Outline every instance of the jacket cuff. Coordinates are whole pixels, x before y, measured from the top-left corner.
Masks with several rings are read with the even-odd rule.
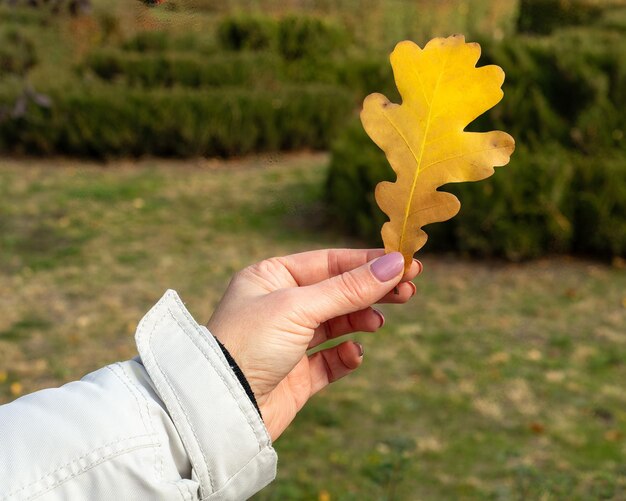
[[[199,482],[201,499],[246,499],[275,479],[277,458],[271,440],[260,416],[215,339],[206,328],[197,324],[183,305],[176,292],[169,290],[141,321],[136,334],[137,345],[142,362],[177,429],[192,465],[192,477]]]

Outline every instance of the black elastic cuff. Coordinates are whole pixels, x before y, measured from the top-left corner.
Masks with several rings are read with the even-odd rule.
[[[253,404],[259,415],[262,419],[262,416],[255,397],[248,382],[240,368],[237,364],[232,356],[221,342],[215,338],[223,353],[228,362],[230,367],[233,371]]]

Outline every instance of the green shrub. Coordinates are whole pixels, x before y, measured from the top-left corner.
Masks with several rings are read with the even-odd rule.
[[[335,51],[345,48],[349,38],[346,31],[339,25],[326,19],[310,16],[291,15],[278,19],[257,15],[241,15],[222,18],[217,27],[217,38],[219,46],[223,49],[236,51],[245,50],[275,50],[288,60],[293,60],[302,58],[323,56]]]
[[[575,168],[571,154],[559,146],[547,144],[540,150],[533,152],[523,147],[518,148],[512,157],[509,165],[497,169],[492,177],[478,183],[465,183],[448,187],[462,202],[460,214],[452,221],[456,248],[460,251],[483,256],[501,256],[511,260],[518,260],[538,257],[547,253],[572,251],[574,196],[572,182],[575,175]]]
[[[19,5],[9,5],[6,1],[4,2],[0,1],[0,20],[2,20],[2,24],[7,26],[14,25],[27,26],[29,25],[38,27],[49,25],[49,13],[44,9],[35,9]]]
[[[239,15],[237,16],[227,16],[222,18],[217,27],[217,36],[218,44],[222,49],[231,50],[267,50],[276,46],[277,34],[277,24],[275,20],[269,17],[245,15]]]
[[[162,86],[168,87],[176,85],[195,87],[209,86],[213,87],[242,85],[263,86],[275,85],[281,79],[282,61],[277,55],[265,52],[243,52],[220,54],[205,56],[193,53],[164,52],[154,53],[131,53],[114,49],[104,49],[90,53],[83,66],[90,69],[98,76],[106,81],[121,80],[133,86],[157,87]]]
[[[347,33],[339,25],[320,18],[305,16],[288,16],[281,19],[278,24],[278,49],[284,58],[290,60],[303,58],[324,56],[338,50],[345,48],[348,38]]]
[[[377,205],[374,196],[375,186],[381,181],[395,181],[395,175],[388,163],[384,154],[369,138],[358,121],[354,121],[345,128],[333,143],[331,161],[326,182],[326,199],[333,221],[347,231],[363,238],[377,246],[382,245],[380,230],[387,217]],[[427,250],[440,249],[457,250],[453,224],[449,222],[427,226],[428,239]]]
[[[588,24],[592,22],[601,14],[602,10],[598,5],[587,0],[520,0],[518,23],[518,30],[521,32],[541,34],[547,34],[568,25],[575,25]]]
[[[500,43],[484,42],[481,64],[498,64],[507,72],[504,101],[475,121],[468,130],[504,129],[516,138],[518,148],[509,164],[486,181],[447,186],[446,190],[456,194],[462,202],[461,212],[451,221],[426,227],[430,237],[426,249],[447,249],[485,256],[501,256],[515,260],[535,257],[550,252],[581,252],[602,256],[625,255],[626,213],[626,157],[624,153],[626,126],[626,47],[623,33],[609,30],[570,28],[557,31],[549,37],[517,37]],[[334,143],[327,187],[328,198],[337,222],[378,244],[380,228],[385,219],[373,199],[374,187],[379,181],[395,177],[382,154],[357,123],[344,132]]]
[[[380,228],[387,218],[374,201],[374,189],[376,184],[383,180],[394,180],[394,174],[386,160],[384,153],[368,138],[359,121],[351,122],[333,142],[331,162],[326,183],[326,197],[334,220],[344,228],[372,242],[379,243]]]
[[[156,31],[143,31],[126,40],[120,47],[127,51],[138,52],[192,51],[196,53],[209,54],[215,52],[214,42],[209,34],[205,35],[192,32],[181,34],[154,30]]]
[[[574,216],[575,222],[573,240],[573,247],[576,251],[589,254],[598,254],[604,256],[626,256],[626,160],[624,153],[620,152],[606,157],[594,158],[581,157],[577,158],[576,175],[573,184],[574,197],[576,201]]]
[[[143,31],[138,33],[124,43],[123,49],[141,52],[160,51],[164,51],[170,48],[170,41],[172,35],[164,31]]]
[[[37,62],[35,47],[32,40],[18,30],[16,27],[0,27],[0,78],[9,74],[24,76]]]
[[[626,31],[626,7],[619,8],[615,7],[616,8],[606,9],[597,24],[601,27],[605,29],[616,30],[624,32]]]
[[[312,58],[308,57],[298,60],[291,61],[285,65],[286,77],[289,81],[300,82],[320,82],[341,85],[354,91],[356,97],[360,102],[368,94],[374,92],[383,92],[391,99],[398,99],[388,58],[363,54],[357,54],[340,57]]]
[[[554,252],[583,252],[601,256],[626,255],[626,161],[624,153],[595,158],[571,152],[553,143],[533,151],[519,146],[509,165],[497,169],[494,175],[485,181],[447,185],[444,189],[456,195],[461,202],[461,212],[450,221],[426,226],[429,239],[425,250],[453,250],[479,256],[499,256],[514,260],[527,259]],[[375,185],[382,180],[394,180],[395,176],[384,155],[367,136],[358,122],[348,127],[333,144],[332,157],[326,188],[327,198],[334,220],[375,244],[380,245],[380,228],[387,218],[379,209],[374,198]]]
[[[498,43],[491,41],[482,42],[483,50],[481,64],[497,64],[505,69],[507,76],[504,85],[505,99],[470,126],[469,130],[501,129],[509,131],[519,142],[533,148],[541,148],[545,143],[555,142],[587,154],[601,154],[605,148],[624,148],[626,144],[626,55],[625,37],[620,33],[593,29],[573,28],[560,31],[549,37],[518,37]],[[288,78],[295,81],[319,81],[343,85],[354,90],[360,101],[369,92],[382,92],[395,102],[399,102],[389,63],[384,57],[351,54],[342,57],[306,58],[290,62],[287,66]]]
[[[552,141],[589,153],[597,153],[608,147],[624,147],[622,131],[626,130],[626,75],[626,47],[623,36],[617,33],[586,29],[567,29],[546,38],[514,38],[501,43],[486,42],[482,44],[484,52],[483,63],[496,63],[505,69],[507,76],[503,88],[506,96],[503,102],[476,122],[478,128],[501,128],[511,132],[520,142],[537,147]]]
[[[194,53],[167,52],[141,53],[128,52],[116,49],[101,49],[89,53],[81,68],[90,70],[105,81],[121,81],[134,86],[155,87],[179,85],[193,87],[210,86],[214,87],[242,85],[269,88],[276,87],[280,82],[305,83],[313,82],[343,86],[353,91],[356,99],[360,101],[371,92],[384,92],[391,97],[397,98],[389,63],[384,58],[362,54],[343,57],[313,58],[285,61],[276,53],[264,51],[251,51],[229,52],[204,56]]]
[[[341,88],[315,85],[283,88],[276,92],[237,88],[215,89],[198,91],[185,88],[138,90],[116,85],[79,87],[49,94],[53,104],[50,109],[36,108],[25,117],[0,123],[0,149],[3,153],[58,154],[99,157],[153,155],[188,157],[201,155],[214,156],[240,155],[254,152],[286,150],[300,148],[325,148],[353,108],[353,102],[349,93]],[[0,91],[0,104],[10,102],[13,97]]]

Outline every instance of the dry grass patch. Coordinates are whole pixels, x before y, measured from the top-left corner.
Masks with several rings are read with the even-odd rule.
[[[407,307],[386,307],[387,324],[381,333],[357,335],[365,346],[365,363],[358,373],[315,398],[276,445],[280,457],[279,480],[256,497],[260,499],[402,500],[407,499],[624,499],[626,495],[626,330],[626,269],[581,260],[556,257],[525,264],[468,261],[444,256],[424,255],[425,272],[417,279],[418,295]],[[63,161],[1,161],[0,166],[0,385],[0,401],[6,402],[23,393],[72,380],[107,363],[135,356],[132,334],[139,319],[167,287],[178,290],[197,319],[205,322],[233,272],[265,257],[315,248],[361,245],[342,236],[323,216],[322,192],[327,160],[323,154],[250,158],[233,162],[148,160],[104,166]]]

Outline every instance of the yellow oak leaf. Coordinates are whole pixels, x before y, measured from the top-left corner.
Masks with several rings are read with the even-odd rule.
[[[396,84],[402,98],[402,105],[394,104],[381,94],[375,93],[366,97],[361,114],[362,124],[370,137],[385,153],[397,176],[396,182],[382,182],[377,185],[375,195],[377,203],[389,218],[381,232],[387,252],[399,251],[404,255],[406,268],[410,265],[414,253],[425,244],[428,235],[420,228],[427,224],[448,220],[457,214],[461,204],[454,195],[436,190],[446,183],[483,180],[494,173],[493,167],[507,164],[515,146],[514,139],[506,132],[496,131],[480,133],[463,131],[467,125],[502,99],[503,69],[494,65],[475,67],[480,55],[480,45],[466,42],[463,36],[457,35],[448,38],[436,38],[427,43],[423,49],[411,41],[400,42],[395,48],[390,58]]]

